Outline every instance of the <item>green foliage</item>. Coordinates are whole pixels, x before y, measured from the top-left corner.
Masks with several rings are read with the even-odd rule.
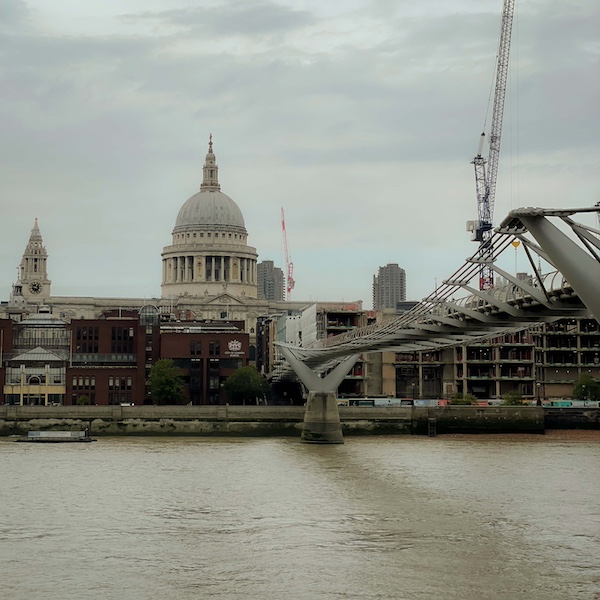
[[[153,404],[168,405],[177,405],[185,403],[184,390],[184,383],[180,371],[170,359],[164,359],[156,362],[150,369],[147,384],[148,390],[152,400]]]
[[[472,405],[477,403],[477,400],[475,396],[469,393],[464,394],[457,391],[449,401],[449,405]]]
[[[238,404],[255,403],[257,398],[262,399],[270,396],[270,386],[261,374],[252,366],[243,367],[235,371],[224,383],[224,388],[231,402]]]
[[[523,405],[523,398],[521,393],[517,391],[506,392],[502,397],[502,405],[515,406]]]
[[[84,395],[82,395],[78,397],[76,401],[77,405],[81,406],[84,405],[88,405],[90,404],[90,400],[88,396]]]
[[[600,400],[600,384],[596,381],[588,374],[584,374],[574,383],[573,398],[580,400]]]

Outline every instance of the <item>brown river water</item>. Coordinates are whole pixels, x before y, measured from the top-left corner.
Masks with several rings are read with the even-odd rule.
[[[552,432],[545,435],[404,437],[355,437],[338,446],[305,445],[293,438],[100,438],[92,444],[19,444],[0,437],[0,599],[188,600],[194,598],[233,600],[459,599],[464,600],[600,600],[600,432]]]

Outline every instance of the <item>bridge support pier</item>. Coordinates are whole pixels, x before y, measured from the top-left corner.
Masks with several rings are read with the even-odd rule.
[[[298,377],[309,391],[306,406],[301,437],[301,441],[309,443],[332,444],[341,444],[343,440],[336,393],[338,387],[349,371],[358,359],[358,355],[349,356],[344,359],[329,373],[325,377],[321,377],[311,369],[289,348],[281,346],[282,353]]]
[[[318,443],[325,444],[344,443],[341,427],[341,423],[337,403],[337,397],[335,392],[317,392],[309,391],[301,435],[301,441],[309,443]]]

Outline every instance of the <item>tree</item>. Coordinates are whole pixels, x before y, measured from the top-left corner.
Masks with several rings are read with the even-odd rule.
[[[262,399],[270,396],[270,386],[264,378],[253,366],[239,368],[224,382],[224,388],[227,393],[229,399],[234,403],[240,403],[245,404],[248,402],[256,403],[257,399]]]
[[[164,359],[156,362],[150,369],[147,383],[148,391],[151,397],[153,404],[185,404],[184,387],[184,383],[180,371],[170,359]]]
[[[523,399],[522,394],[518,391],[511,391],[506,393],[502,397],[502,405],[517,406],[523,405]]]
[[[78,397],[76,401],[77,405],[89,405],[90,403],[89,397],[85,395],[82,395]]]
[[[460,392],[456,392],[453,396],[449,401],[449,405],[472,405],[477,403],[477,398],[472,394],[468,393],[464,394]]]
[[[574,383],[573,398],[581,400],[600,400],[600,384],[592,378],[589,374],[584,374]]]

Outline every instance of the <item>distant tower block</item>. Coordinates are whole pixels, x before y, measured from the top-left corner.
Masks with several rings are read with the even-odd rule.
[[[378,274],[373,276],[373,310],[380,310],[385,308],[396,309],[397,302],[404,302],[406,299],[406,274],[404,269],[400,268],[398,264],[392,263],[383,267],[379,267]]]
[[[258,298],[263,299],[277,301],[281,301],[285,300],[284,283],[285,281],[282,269],[275,266],[273,261],[267,260],[257,264],[258,288]]]

